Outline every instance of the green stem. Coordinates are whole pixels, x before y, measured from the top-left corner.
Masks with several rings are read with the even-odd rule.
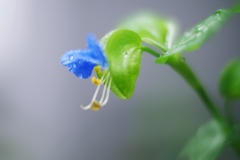
[[[227,122],[223,115],[220,113],[216,106],[211,100],[204,89],[202,85],[197,78],[193,72],[189,67],[184,61],[180,60],[180,57],[175,57],[171,56],[167,61],[167,65],[168,64],[185,79],[188,83],[196,92],[199,96],[205,105],[212,116],[222,125],[223,129],[228,133],[230,128],[229,128],[232,121],[229,121]],[[232,143],[231,145],[233,149],[240,159],[240,142],[239,133],[237,130],[237,134],[236,137]]]
[[[180,56],[172,56],[167,60],[167,64],[171,66],[174,70],[182,76],[195,91],[201,99],[202,101],[205,105],[212,116],[220,122],[225,125],[225,120],[223,116],[219,111],[215,105],[211,100],[204,89],[202,85],[197,78],[193,72],[190,68],[185,62],[184,60],[181,60]]]
[[[234,107],[231,104],[229,99],[225,99],[224,106],[225,111],[227,120],[228,120],[229,125],[230,123],[231,125],[233,130],[234,129],[232,133],[235,134],[229,137],[234,137],[232,141],[231,146],[233,150],[237,155],[240,160],[240,138],[239,125],[236,124],[236,120],[234,119],[232,107]]]
[[[225,118],[223,116],[219,111],[215,105],[211,100],[204,89],[202,85],[193,72],[190,68],[185,62],[184,59],[183,61],[179,55],[175,55],[177,56],[173,56],[169,57],[166,63],[171,66],[174,70],[182,76],[195,91],[201,99],[209,111],[212,116],[225,126],[226,124]],[[143,51],[147,52],[156,57],[158,57],[161,55],[150,48],[143,46],[141,47]]]
[[[216,106],[211,100],[204,89],[202,85],[197,78],[193,72],[186,63],[182,60],[181,60],[180,56],[172,56],[167,60],[167,64],[168,64],[186,80],[190,86],[194,89],[201,99],[202,101],[205,105],[212,116],[222,125],[223,129],[227,132],[229,132],[230,127],[233,122],[229,121],[227,121],[217,108]],[[240,159],[240,142],[239,133],[237,130],[237,134],[236,137],[231,144],[232,147],[235,152],[238,156]]]
[[[172,56],[170,56],[166,62],[166,63],[170,66],[179,74],[183,77],[198,95],[201,99],[210,113],[222,126],[224,130],[228,131],[228,130],[230,126],[231,122],[227,122],[225,118],[217,108],[216,106],[209,97],[202,85],[194,73],[181,57],[178,55],[174,56],[173,54]],[[237,134],[236,137],[231,144],[231,145],[233,149],[240,158],[240,139],[239,133],[237,130]],[[142,47],[142,50],[147,52],[156,57],[158,57],[161,55],[148,47]]]
[[[167,50],[167,48],[163,45],[160,43],[158,43],[158,42],[148,38],[142,38],[142,42],[143,41],[147,43],[156,47],[161,50],[162,53],[165,53]]]
[[[155,51],[150,48],[145,46],[141,46],[142,51],[149,53],[154,56],[157,57],[161,56],[160,55],[159,53]]]
[[[240,159],[240,141],[239,134],[235,140],[234,140],[232,144],[232,148],[238,156]],[[238,132],[237,131],[237,133],[238,133]]]

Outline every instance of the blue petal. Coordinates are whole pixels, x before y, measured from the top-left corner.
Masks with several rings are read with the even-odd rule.
[[[91,56],[93,59],[97,59],[102,67],[104,68],[108,67],[107,61],[105,56],[98,42],[93,35],[88,35],[87,39],[88,43],[87,47],[89,51],[90,49],[91,53],[92,51]]]
[[[100,65],[103,69],[106,69],[108,65],[107,62],[107,61],[101,48],[98,42],[93,35],[89,35],[87,39],[88,41],[87,50],[74,50],[67,52],[62,56],[61,60],[61,64],[68,67],[68,70],[76,75],[77,77],[85,79],[90,77],[94,66]]]
[[[85,79],[90,77],[93,69],[97,62],[90,58],[89,59],[89,55],[91,55],[91,52],[87,50],[86,51],[78,50],[74,50],[76,51],[71,51],[67,52],[62,56],[61,60],[61,64],[68,67],[68,70],[76,75],[77,77]]]
[[[89,78],[91,76],[93,68],[94,68],[95,64],[87,62],[88,61],[78,61],[80,62],[73,63],[68,66],[69,71],[73,73],[78,77],[84,79]]]

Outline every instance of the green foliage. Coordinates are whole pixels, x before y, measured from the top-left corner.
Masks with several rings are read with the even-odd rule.
[[[107,57],[109,64],[109,71],[111,75],[112,79],[112,82],[111,89],[115,94],[117,96],[122,99],[127,99],[131,97],[134,91],[135,85],[139,72],[140,68],[140,64],[142,52],[141,47],[142,41],[140,37],[134,32],[129,30],[124,29],[120,29],[112,32],[107,35],[102,39],[101,43],[104,47]]]
[[[219,88],[220,92],[225,98],[230,99],[240,99],[240,59],[234,59],[234,60],[227,64],[225,68],[223,70],[220,76],[219,81]]]
[[[240,2],[238,2],[238,3],[234,5],[231,9],[232,12],[240,12]]]
[[[220,152],[226,145],[228,138],[229,133],[227,132],[223,129],[221,124],[215,120],[211,120],[211,121],[199,128],[196,134],[188,143],[185,147],[181,154],[181,156],[186,157],[190,160],[214,160]]]
[[[156,47],[162,51],[161,55],[147,47],[142,46],[143,50],[158,58],[154,61],[159,64],[166,63],[176,70],[180,75],[184,77],[191,86],[198,94],[209,111],[212,115],[214,119],[200,128],[197,133],[186,146],[181,155],[191,160],[211,160],[215,159],[222,149],[229,143],[230,135],[233,135],[230,126],[233,124],[227,124],[225,118],[208,96],[206,92],[194,74],[184,61],[183,62],[180,54],[197,50],[210,38],[215,35],[216,32],[220,30],[233,14],[240,11],[240,3],[237,3],[235,6],[228,10],[222,9],[217,10],[209,17],[201,22],[185,33],[174,43],[173,42],[176,29],[172,22],[149,14],[135,16],[130,18],[123,23],[119,27],[131,30],[135,32],[133,37],[140,37],[139,43],[135,43],[133,47],[139,47],[141,46],[140,42],[141,40],[151,45]],[[240,98],[240,60],[236,60],[226,67],[221,76],[219,84],[220,92],[227,98]],[[122,91],[127,85],[128,81],[124,81],[132,74],[127,74],[123,78],[116,75],[125,75],[121,73],[128,72],[118,68],[116,64],[121,65],[117,60],[124,61],[123,53],[126,52],[124,46],[130,42],[127,35],[125,41],[123,40],[119,43],[117,38],[113,41],[118,43],[116,44],[112,43],[105,49],[109,51],[108,56],[112,58],[114,51],[118,54],[113,62],[115,66],[111,69],[111,73],[117,73],[114,77],[115,84],[118,92],[125,96]],[[139,70],[140,55],[141,51],[137,51],[137,56],[139,56],[136,61],[138,62],[137,75]],[[134,80],[129,80],[134,86],[133,81],[136,82],[137,74]],[[127,59],[128,63],[132,62],[131,58]],[[135,67],[131,66],[133,72]],[[110,33],[111,36],[116,33]],[[122,68],[127,69],[127,66]],[[116,86],[119,84],[123,86]],[[131,47],[126,49],[130,50]],[[236,151],[239,152],[240,148]],[[122,36],[118,35],[116,36],[120,37]]]
[[[158,48],[164,52],[166,51],[166,49],[171,47],[176,30],[176,25],[171,22],[153,15],[147,14],[139,14],[141,15],[134,16],[128,19],[121,24],[120,27],[123,28],[129,29],[135,32],[140,36],[143,41],[152,45]]]
[[[230,11],[221,9],[219,10],[218,10],[213,14],[209,17],[194,27],[190,30],[183,34],[183,36],[175,43],[173,47],[168,50],[167,53],[155,60],[156,63],[163,63],[167,60],[169,56],[185,52],[189,52],[194,51],[200,48],[204,43],[208,39],[214,35],[225,23],[230,17],[232,15]]]

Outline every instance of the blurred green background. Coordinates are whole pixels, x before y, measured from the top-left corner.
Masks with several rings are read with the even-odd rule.
[[[135,159],[144,160],[173,160],[177,159],[182,147],[192,135],[196,132],[197,128],[209,120],[210,116],[197,96],[185,82],[169,67],[165,65],[158,65],[153,63],[154,58],[147,54],[143,54],[141,69],[133,97],[125,101],[118,99],[111,93],[108,105],[97,112],[81,110],[79,106],[87,104],[91,99],[95,88],[89,80],[80,80],[60,65],[60,57],[67,51],[72,49],[85,48],[86,44],[85,36],[89,33],[94,33],[99,40],[117,25],[122,19],[139,11],[152,11],[162,16],[176,20],[179,24],[179,34],[188,29],[207,17],[219,8],[227,8],[234,4],[235,0],[202,1],[182,0],[137,0],[104,0],[95,1],[77,0],[43,0],[39,1],[25,0],[0,0],[0,146],[0,160],[64,160],[68,159],[93,160],[131,160]],[[217,81],[221,70],[228,61],[239,56],[240,26],[240,16],[236,15],[229,22],[215,37],[210,40],[197,52],[186,54],[186,60],[196,72],[215,101],[222,107],[222,100],[217,90]],[[219,160],[233,160],[238,159],[230,149],[226,149],[220,156]],[[240,114],[240,108],[234,108],[236,116]],[[238,101],[234,106],[239,106]]]

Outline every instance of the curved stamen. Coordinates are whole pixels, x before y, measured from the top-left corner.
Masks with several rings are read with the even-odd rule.
[[[106,90],[109,82],[109,78],[110,74],[109,72],[106,77],[106,81],[102,94],[101,98],[99,102],[101,104],[104,99],[104,98],[106,94]]]
[[[101,80],[102,83],[99,85],[98,85],[96,89],[93,97],[89,105],[85,106],[82,105],[80,106],[83,110],[87,110],[91,108],[93,103],[96,99],[98,92],[101,86],[104,82],[106,80],[103,75],[100,80]]]
[[[110,89],[112,81],[112,78],[110,77],[110,73],[106,73],[108,74],[104,74],[99,81],[101,82],[97,87],[93,97],[91,101],[88,106],[82,106],[81,104],[81,108],[84,110],[86,110],[91,109],[95,111],[99,110],[102,106],[106,105],[106,104],[108,101],[110,93]],[[100,88],[102,84],[104,84],[105,82],[105,85],[103,89],[102,94],[100,101],[97,101],[96,99]],[[92,81],[93,81],[95,85],[95,81],[96,82],[94,78]]]
[[[103,102],[99,102],[101,106],[102,107],[107,104],[109,98],[110,92],[110,90],[112,79],[111,77],[109,81],[107,88],[108,86],[106,97],[104,101]]]
[[[84,110],[87,110],[91,108],[92,104],[95,100],[96,98],[101,85],[98,85],[97,89],[96,90],[92,99],[92,100],[89,105],[85,106],[81,105],[80,107]]]

